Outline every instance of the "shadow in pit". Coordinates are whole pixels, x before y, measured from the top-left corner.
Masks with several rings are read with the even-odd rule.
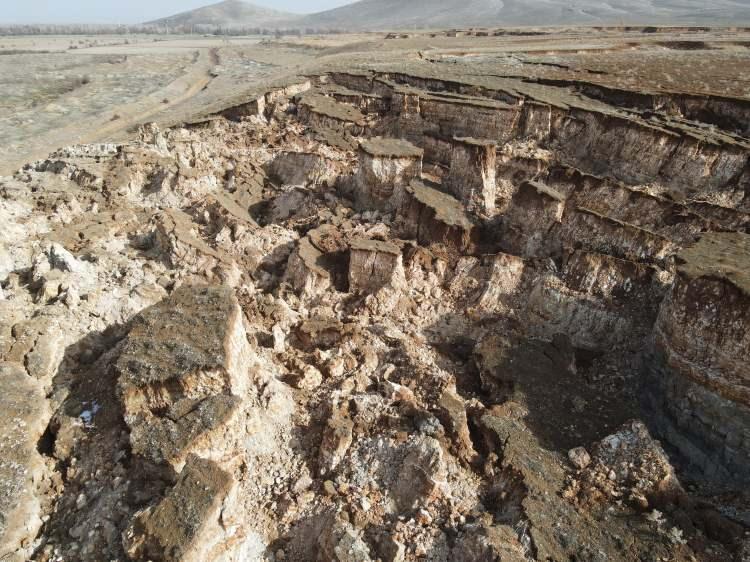
[[[630,373],[624,373],[627,364],[637,365],[636,357],[622,357],[615,353],[595,353],[574,349],[567,337],[557,336],[550,342],[529,338],[509,325],[490,331],[477,341],[471,353],[467,353],[467,339],[475,338],[480,331],[470,330],[454,334],[455,342],[434,342],[430,344],[444,356],[443,368],[456,374],[458,391],[465,398],[479,398],[487,408],[503,404],[498,416],[512,420],[519,414],[541,448],[552,453],[565,453],[572,448],[597,442],[614,433],[628,421],[635,418],[645,419],[638,400],[640,369],[635,365]],[[722,557],[736,548],[743,531],[742,526],[722,515],[713,504],[681,493],[677,498],[665,498],[663,503],[650,506],[669,514],[671,524],[682,530],[694,551],[704,554],[713,548],[719,555],[705,560],[726,560]],[[482,503],[493,516],[495,524],[512,525],[518,532],[518,538],[524,543],[523,521],[518,511],[525,494],[522,479],[492,462],[492,452],[505,448],[502,444],[486,440],[489,434],[480,427],[475,417],[469,415],[471,439],[479,457],[476,468],[482,467],[486,475],[488,467],[495,472],[480,496]],[[622,521],[643,531],[641,547],[647,549],[657,538],[638,511],[624,509]],[[450,369],[450,365],[461,358],[474,363],[474,368]],[[429,328],[439,333],[446,333],[440,324],[447,321],[453,328],[460,323],[443,318]],[[593,505],[590,512],[604,529],[609,525]],[[460,375],[479,379],[461,383]],[[477,387],[482,392],[466,394]],[[565,507],[565,502],[557,502],[557,506]],[[531,461],[537,456],[529,452]]]
[[[290,256],[296,247],[296,242],[288,242],[274,247],[272,251],[264,256],[262,260],[252,275],[255,280],[262,278],[263,274],[267,274],[280,280],[283,276]]]
[[[52,481],[59,495],[51,498],[51,513],[40,534],[44,538],[34,559],[45,559],[45,549],[58,548],[65,559],[88,560],[125,559],[121,537],[133,514],[153,498],[161,495],[167,484],[162,482],[140,478],[132,471],[128,429],[124,421],[122,406],[117,396],[117,377],[113,364],[120,352],[119,344],[128,332],[128,325],[114,325],[100,332],[92,332],[66,348],[62,362],[52,382],[52,401],[59,405],[37,447],[56,466]]]
[[[628,420],[641,417],[635,389],[628,385],[628,376],[621,376],[620,371],[604,354],[574,348],[567,336],[557,335],[551,342],[524,336],[521,326],[515,322],[498,319],[487,319],[468,324],[446,315],[423,331],[438,354],[438,365],[456,376],[457,389],[464,399],[478,398],[486,407],[512,402],[527,411],[524,421],[546,449],[565,453],[572,448],[598,441],[615,431]],[[608,368],[612,376],[599,376],[597,370]]]

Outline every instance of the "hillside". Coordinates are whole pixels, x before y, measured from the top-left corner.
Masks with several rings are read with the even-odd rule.
[[[177,26],[206,25],[221,26],[244,25],[262,26],[277,25],[282,22],[295,20],[298,16],[289,13],[261,7],[239,0],[226,0],[219,3],[188,11],[147,23],[156,25]]]
[[[456,27],[474,25],[558,25],[581,24],[645,24],[652,23],[703,24],[727,24],[750,21],[750,0],[717,0],[708,4],[702,0],[577,0],[447,0],[362,0],[352,4],[306,17],[306,25],[319,27],[369,29],[424,27]]]
[[[750,0],[715,0],[708,6],[704,0],[576,0],[444,0],[364,0],[323,12],[302,16],[260,7],[238,0],[228,0],[224,2],[151,22],[160,25],[252,25],[271,27],[309,27],[323,29],[368,30],[478,26],[519,26],[660,24],[731,25],[750,22]]]

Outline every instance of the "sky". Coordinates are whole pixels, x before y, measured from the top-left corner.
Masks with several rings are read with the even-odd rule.
[[[218,2],[220,0],[0,0],[0,23],[141,23]],[[313,13],[350,3],[354,0],[254,0],[253,3],[275,9],[300,13]]]

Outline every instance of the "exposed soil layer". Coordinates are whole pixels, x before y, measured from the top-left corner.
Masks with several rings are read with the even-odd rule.
[[[746,561],[750,551],[750,375],[746,364],[750,333],[750,140],[739,123],[747,116],[745,101],[713,98],[664,93],[656,107],[647,93],[621,93],[568,79],[501,76],[479,63],[422,58],[329,68],[244,97],[190,123],[163,129],[149,123],[129,143],[71,146],[0,180],[0,384],[9,387],[0,399],[0,559],[12,561],[389,561],[603,560]]]

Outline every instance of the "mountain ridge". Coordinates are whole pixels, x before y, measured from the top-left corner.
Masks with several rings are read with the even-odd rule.
[[[224,1],[199,8],[182,12],[145,23],[149,25],[169,25],[173,26],[184,25],[256,25],[261,26],[286,21],[291,21],[300,17],[299,15],[263,7],[240,0],[224,0]]]
[[[257,6],[240,0],[227,0],[222,2],[149,22],[156,25],[205,25],[275,27],[301,27],[358,31],[371,30],[481,26],[623,25],[673,24],[678,25],[733,25],[750,22],[750,0],[713,0],[708,8],[705,0],[538,0],[362,0],[326,11],[305,15],[294,14]]]

